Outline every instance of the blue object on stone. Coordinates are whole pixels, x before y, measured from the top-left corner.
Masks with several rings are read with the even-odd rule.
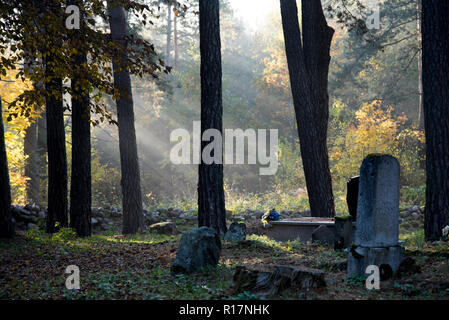
[[[280,214],[274,209],[273,209],[267,214],[269,215],[265,215],[265,219],[268,220],[272,221],[276,221],[280,219]]]

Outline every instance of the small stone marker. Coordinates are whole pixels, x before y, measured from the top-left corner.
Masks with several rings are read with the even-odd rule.
[[[337,250],[346,248],[352,245],[353,233],[354,228],[351,216],[339,217],[341,216],[335,216],[334,233],[334,249]]]
[[[175,274],[180,273],[192,273],[206,266],[210,265],[214,266],[218,264],[221,250],[221,243],[219,235],[211,228],[203,226],[199,228],[193,229],[183,234],[180,240],[176,258],[171,268],[171,272]]]
[[[399,223],[399,185],[400,167],[396,158],[388,155],[369,155],[363,161],[360,172],[359,192],[357,210],[357,220],[354,238],[354,245],[348,256],[348,268],[347,273],[348,277],[356,275],[365,275],[366,266],[375,265],[384,270],[391,269],[393,275],[398,269],[404,255],[404,249],[398,245]]]
[[[352,218],[352,221],[356,222],[357,214],[358,194],[359,188],[359,184],[360,176],[354,176],[356,177],[351,177],[347,182],[347,192],[346,199],[349,213]]]
[[[233,222],[224,236],[224,240],[229,241],[242,241],[246,240],[246,227],[245,223],[243,223]]]
[[[149,230],[158,233],[158,234],[173,235],[178,233],[178,230],[174,222],[161,222],[160,223],[156,223],[149,226]]]

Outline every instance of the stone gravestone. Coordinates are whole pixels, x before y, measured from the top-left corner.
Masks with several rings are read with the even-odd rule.
[[[221,250],[221,241],[219,235],[211,228],[203,226],[199,228],[193,229],[183,234],[180,240],[176,258],[171,268],[171,272],[174,274],[183,273],[191,273],[199,270],[204,267],[217,265],[219,261]]]
[[[246,240],[246,227],[245,223],[243,223],[233,222],[224,236],[224,240],[233,242],[234,241],[242,241]]]
[[[373,264],[379,267],[381,275],[387,275],[383,278],[391,276],[397,271],[404,255],[404,249],[398,245],[399,221],[399,185],[400,167],[396,158],[388,155],[369,155],[363,161],[360,171],[359,192],[358,199],[356,228],[354,238],[354,245],[348,255],[348,263],[347,276],[365,275],[366,267]]]
[[[358,193],[360,176],[354,176],[356,177],[351,177],[347,182],[347,192],[346,199],[349,213],[352,218],[352,221],[356,222],[357,213]]]

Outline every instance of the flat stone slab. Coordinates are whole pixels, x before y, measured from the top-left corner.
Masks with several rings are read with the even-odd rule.
[[[281,294],[286,290],[291,289],[295,291],[308,291],[312,289],[317,289],[326,287],[325,275],[323,271],[304,267],[279,265],[261,265],[257,266],[237,266],[233,278],[235,293],[240,293],[246,291],[261,297],[271,297]]]
[[[275,221],[271,221],[270,224],[274,226],[278,225],[287,226],[296,226],[300,225],[311,226],[319,226],[323,225],[328,226],[333,226],[335,222],[333,218],[326,218],[316,217],[318,218],[310,217],[306,217],[302,218],[296,218],[287,220]]]
[[[312,241],[312,234],[318,227],[322,226],[326,226],[333,232],[335,222],[333,218],[307,217],[303,218],[299,218],[279,221],[271,221],[266,235],[278,241],[292,241],[296,240],[305,241]]]

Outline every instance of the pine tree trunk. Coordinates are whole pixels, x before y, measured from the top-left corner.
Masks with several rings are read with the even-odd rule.
[[[2,101],[0,96],[0,238],[10,238],[14,236],[14,230],[13,225],[11,219],[11,195],[9,175],[8,164],[5,141],[3,120],[2,113]]]
[[[168,65],[170,65],[171,61],[171,38],[172,28],[171,29],[172,20],[171,22],[172,6],[170,0],[167,5],[168,6],[167,9],[167,32],[166,39],[167,37],[166,44],[166,59],[165,63]]]
[[[177,21],[177,17],[175,14],[173,23],[174,27],[174,69],[177,70],[178,68],[179,53],[178,50],[178,30]]]
[[[25,170],[24,175],[29,179],[26,183],[26,203],[31,204],[39,205],[40,184],[39,163],[38,153],[37,132],[37,120],[34,120],[29,127],[25,130],[24,143],[24,155],[26,156],[25,165]]]
[[[425,236],[427,241],[439,240],[442,235],[442,229],[448,224],[449,204],[449,26],[447,19],[449,12],[449,1],[422,1],[422,34],[423,62],[422,66],[423,100],[423,106],[425,121],[426,147],[426,199],[425,222]]]
[[[222,115],[223,111],[222,102],[222,81],[221,48],[219,16],[219,0],[200,0],[200,40],[201,62],[201,135],[208,129],[216,129],[222,133]],[[223,233],[227,232],[225,202],[223,184],[223,164],[208,164],[200,163],[199,168],[198,199],[198,218],[199,226],[206,226],[214,228],[219,233]],[[201,148],[201,152],[208,143],[202,141]]]
[[[70,226],[75,229],[78,235],[82,237],[91,236],[91,141],[90,122],[89,95],[86,91],[88,85],[88,81],[85,76],[88,72],[82,66],[87,65],[87,56],[83,51],[84,44],[83,33],[84,24],[83,23],[80,30],[74,30],[71,36],[71,46],[78,49],[79,54],[74,57],[74,64],[79,67],[71,83],[72,89],[72,162],[71,178],[70,199]],[[69,1],[69,4],[80,5],[80,1]]]
[[[144,223],[138,157],[136,136],[135,129],[131,81],[129,72],[126,67],[127,55],[127,42],[126,44],[127,29],[124,6],[118,6],[112,7],[112,1],[108,1],[108,9],[110,17],[111,38],[123,48],[120,61],[114,61],[113,65],[114,75],[114,86],[116,91],[120,92],[120,96],[117,100],[117,107],[119,138],[119,144],[121,163],[121,171],[122,177],[121,181],[123,210],[123,234],[129,234],[136,233],[144,228]]]
[[[37,133],[37,119],[32,119],[32,123],[25,130],[23,151],[26,158],[25,163],[24,174],[28,179],[26,182],[26,202],[29,204],[39,205],[40,185],[39,163]],[[26,58],[24,65],[24,67],[29,74],[33,73],[35,62],[31,58]],[[33,81],[33,87],[38,87],[38,85]]]
[[[312,216],[323,217],[333,217],[335,213],[327,146],[327,129],[329,113],[328,106],[327,78],[330,59],[330,46],[334,30],[327,25],[319,0],[303,1],[303,27],[308,30],[304,32],[303,45],[301,41],[301,33],[298,18],[298,12],[295,0],[281,0],[281,11],[286,53],[289,71],[291,87],[300,143],[300,147]]]
[[[67,165],[66,148],[63,105],[62,86],[62,79],[54,72],[58,63],[52,49],[57,48],[62,46],[62,39],[54,35],[51,30],[44,35],[48,40],[45,44],[45,52],[43,52],[45,67],[45,79],[47,136],[48,168],[48,210],[46,222],[46,230],[49,234],[58,230],[55,226],[57,221],[60,227],[68,227],[68,188]],[[59,4],[51,1],[46,1],[48,10],[59,16],[61,11]]]
[[[41,182],[48,176],[47,169],[47,147],[46,143],[47,139],[46,130],[46,114],[44,109],[37,121],[37,125],[38,137],[37,139],[38,143],[38,152],[39,174],[39,178]],[[47,200],[42,196],[42,192],[45,192],[45,188],[40,185],[39,203],[41,204]]]
[[[417,55],[418,65],[418,121],[418,128],[423,131],[424,127],[424,123],[423,102],[423,97],[422,74],[422,45],[421,41],[422,37],[421,26],[421,14],[422,10],[420,1],[418,1],[417,11],[417,24],[418,46],[419,46]]]
[[[65,133],[63,113],[62,86],[62,80],[57,78],[52,78],[51,72],[47,66],[46,79],[49,79],[46,84],[46,94],[47,92],[46,105],[47,133],[48,171],[48,204],[47,225],[46,229],[48,233],[56,232],[55,223],[59,222],[60,227],[64,227],[68,226],[68,221],[67,210],[68,206],[67,199],[67,164],[65,140]],[[51,57],[47,62],[47,65],[51,61]]]

